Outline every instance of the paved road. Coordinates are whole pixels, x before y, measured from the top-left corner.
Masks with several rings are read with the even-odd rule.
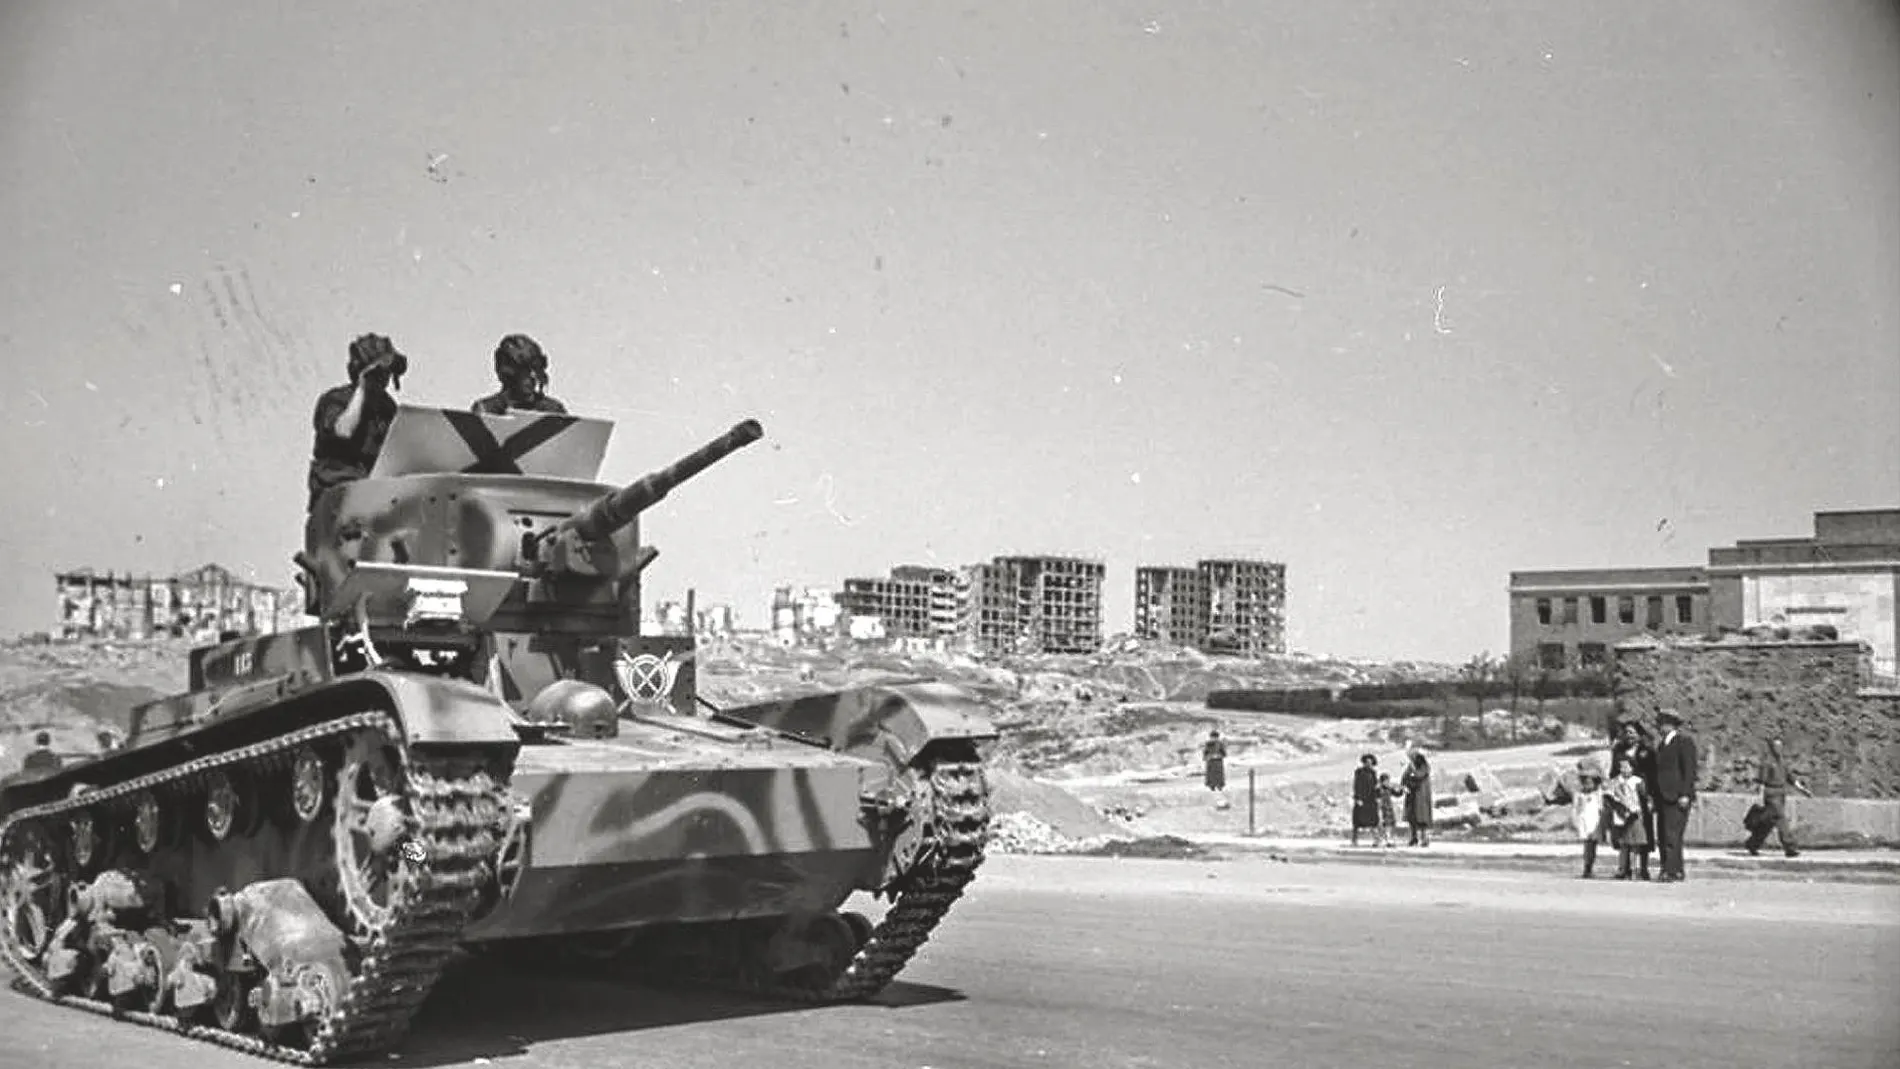
[[[1411,1066],[1481,1069],[1630,1066],[1891,1067],[1900,1062],[1900,890],[1896,887],[1708,880],[1677,886],[1582,882],[1540,873],[1445,871],[1245,860],[1194,862],[995,857],[949,923],[880,1004],[810,1010],[730,997],[665,993],[623,984],[503,973],[472,961],[446,977],[392,1066],[505,1065],[522,1069],[770,1066],[797,1069],[1040,1067]],[[38,1003],[0,992],[0,1065],[76,1069],[135,1064],[156,1069],[261,1065],[220,1049]]]

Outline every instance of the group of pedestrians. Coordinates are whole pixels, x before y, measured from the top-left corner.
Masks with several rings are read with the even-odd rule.
[[[1685,878],[1683,845],[1689,814],[1695,802],[1698,754],[1694,739],[1683,732],[1683,719],[1676,709],[1659,710],[1654,731],[1634,718],[1618,724],[1607,779],[1593,757],[1578,762],[1579,788],[1573,800],[1573,821],[1584,848],[1582,878],[1592,878],[1599,846],[1608,845],[1617,851],[1616,879],[1651,879],[1649,855],[1653,848],[1659,854],[1660,882],[1682,882]],[[1810,796],[1812,792],[1788,766],[1779,734],[1770,736],[1757,775],[1763,798],[1744,821],[1750,833],[1744,845],[1750,855],[1756,855],[1772,831],[1788,858],[1800,855],[1787,826],[1786,794],[1791,789]]]
[[[1599,845],[1608,845],[1617,851],[1616,879],[1652,880],[1649,858],[1653,849],[1659,856],[1658,882],[1680,882],[1686,879],[1682,846],[1689,813],[1695,799],[1698,754],[1694,739],[1683,731],[1683,718],[1675,708],[1659,709],[1653,730],[1636,718],[1624,720],[1616,728],[1607,779],[1595,758],[1584,758],[1578,765],[1579,786],[1573,799],[1573,823],[1584,846],[1582,878],[1593,878]]]
[[[1364,753],[1354,774],[1351,843],[1357,847],[1362,830],[1370,832],[1375,846],[1396,847],[1396,826],[1401,814],[1410,831],[1409,846],[1429,847],[1433,807],[1431,765],[1424,751],[1415,744],[1408,751],[1405,767],[1395,785],[1390,773],[1377,771],[1377,755]]]

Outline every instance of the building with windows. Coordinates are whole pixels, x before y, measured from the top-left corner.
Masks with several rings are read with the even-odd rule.
[[[1708,570],[1696,567],[1641,568],[1513,572],[1510,579],[1511,651],[1545,671],[1555,673],[1595,670],[1609,665],[1611,647],[1624,639],[1651,631],[1697,633],[1710,629]]]
[[[66,639],[107,638],[130,640],[176,636],[209,643],[228,633],[245,636],[294,629],[304,617],[302,592],[244,582],[218,564],[207,564],[192,571],[169,577],[100,574],[89,568],[55,574],[59,636]]]
[[[1224,559],[1198,561],[1195,567],[1147,566],[1137,568],[1134,631],[1137,637],[1167,641],[1196,648],[1208,653],[1258,657],[1285,652],[1285,564],[1265,561]]]
[[[1198,649],[1205,645],[1208,631],[1208,594],[1206,580],[1200,569],[1175,566],[1141,566],[1136,569],[1133,635],[1138,638],[1160,641]]]
[[[950,640],[956,634],[961,580],[955,570],[910,565],[894,567],[887,578],[847,578],[836,600],[841,614],[845,619],[870,618],[880,619],[879,637]],[[856,625],[859,634],[866,625]]]
[[[1900,600],[1900,509],[1815,512],[1812,536],[1741,541],[1708,550],[1707,566],[1512,572],[1509,586],[1511,649],[1550,671],[1588,670],[1607,662],[1610,645],[1645,632],[1709,633],[1723,628],[1832,625],[1841,638],[1864,642],[1870,651],[1870,670],[1884,676],[1895,676],[1900,633],[1895,601]]]
[[[1093,653],[1102,645],[1101,590],[1106,571],[1103,561],[1064,556],[1000,556],[964,570],[959,620],[960,639],[973,648],[987,652],[1042,653]]]
[[[1895,650],[1900,644],[1900,621],[1896,617],[1896,600],[1900,598],[1900,509],[1816,512],[1810,537],[1742,541],[1708,551],[1712,609],[1715,620],[1733,627],[1829,625],[1842,637],[1866,642],[1870,650],[1871,670],[1885,677],[1900,674]]]

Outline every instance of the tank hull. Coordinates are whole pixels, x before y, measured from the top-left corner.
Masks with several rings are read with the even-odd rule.
[[[510,787],[527,811],[503,901],[464,931],[466,941],[576,934],[666,923],[690,923],[836,909],[852,892],[875,886],[882,868],[881,852],[863,813],[865,793],[890,779],[886,769],[868,762],[782,741],[770,749],[748,749],[736,730],[710,739],[659,724],[635,724],[616,739],[527,747],[517,761]]]

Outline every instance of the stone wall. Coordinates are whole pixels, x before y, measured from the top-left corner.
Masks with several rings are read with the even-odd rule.
[[[1657,709],[1669,705],[1684,714],[1686,732],[1696,740],[1700,760],[1699,791],[1752,790],[1767,736],[1780,732],[1790,761],[1817,794],[1851,798],[1900,798],[1900,699],[1861,691],[1862,646],[1855,642],[1778,641],[1672,642],[1647,641],[1618,645],[1613,668],[1618,713],[1653,724]]]

